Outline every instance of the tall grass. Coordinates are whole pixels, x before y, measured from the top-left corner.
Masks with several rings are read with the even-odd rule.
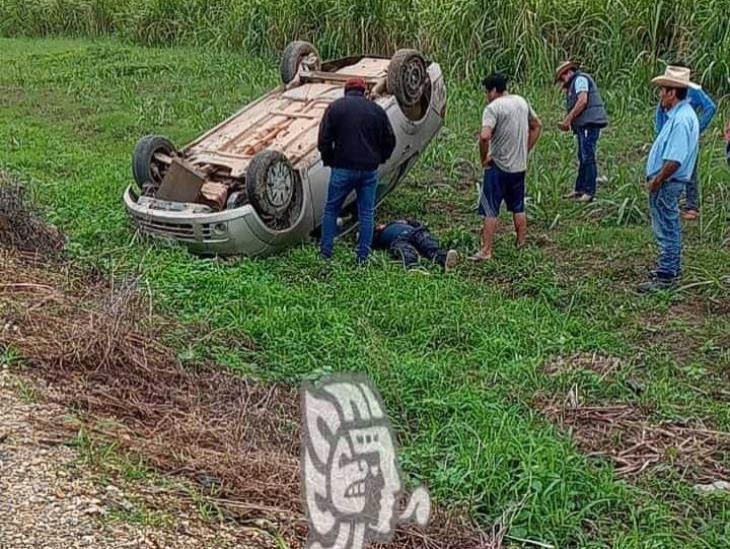
[[[50,35],[96,36],[112,34],[146,45],[190,44],[245,49],[262,55],[280,50],[289,39],[300,38],[316,42],[326,57],[360,51],[389,54],[399,46],[414,46],[436,57],[455,74],[470,77],[492,67],[524,79],[537,74],[544,79],[556,62],[569,56],[579,58],[592,69],[620,80],[657,70],[665,60],[692,65],[701,81],[717,90],[730,90],[730,29],[730,0],[698,0],[691,2],[656,0],[527,0],[241,0],[0,0],[0,33],[7,35]]]

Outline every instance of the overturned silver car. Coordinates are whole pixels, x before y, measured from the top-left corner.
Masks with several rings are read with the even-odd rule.
[[[343,95],[345,81],[354,76],[362,77],[368,85],[368,95],[385,109],[396,135],[396,148],[391,158],[379,171],[378,204],[396,186],[442,126],[446,107],[446,91],[442,71],[438,64],[428,62],[415,50],[399,50],[391,59],[366,56],[350,57],[322,63],[315,48],[310,43],[298,41],[288,45],[283,54],[280,67],[283,84],[180,150],[163,136],[146,136],[139,141],[133,156],[133,173],[136,184],[128,186],[124,195],[125,207],[141,233],[181,243],[194,253],[205,255],[262,255],[272,253],[309,238],[319,228],[325,204],[330,170],[323,166],[317,146],[319,124],[327,106]],[[341,220],[346,227],[357,223],[354,208]],[[345,209],[353,205],[354,195],[346,200]]]

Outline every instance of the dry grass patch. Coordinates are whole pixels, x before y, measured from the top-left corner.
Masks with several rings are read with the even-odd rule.
[[[675,421],[651,422],[646,412],[637,406],[624,404],[592,406],[561,402],[557,399],[537,401],[536,406],[546,418],[568,431],[578,448],[588,456],[608,458],[615,464],[617,475],[633,478],[650,469],[654,472],[673,471],[687,481],[708,482],[730,479],[730,470],[727,465],[730,454],[730,433],[712,430],[700,422],[686,423]]]

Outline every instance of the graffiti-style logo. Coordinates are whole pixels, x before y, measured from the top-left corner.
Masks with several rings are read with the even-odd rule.
[[[303,443],[302,464],[305,505],[310,527],[310,534],[307,541],[307,549],[362,549],[366,543],[386,543],[391,541],[397,523],[415,522],[423,527],[427,524],[430,513],[430,496],[423,486],[415,490],[404,509],[399,509],[403,489],[396,457],[396,442],[380,396],[369,379],[363,376],[335,376],[326,379],[316,386],[305,384],[302,391]]]

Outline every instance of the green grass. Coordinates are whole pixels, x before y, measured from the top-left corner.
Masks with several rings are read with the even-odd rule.
[[[97,37],[112,34],[143,45],[199,45],[218,48],[223,46],[260,55],[282,50],[287,41],[297,38],[315,40],[326,56],[366,51],[390,54],[398,47],[415,46],[443,61],[453,72],[474,77],[487,67],[496,67],[520,77],[549,73],[558,61],[572,55],[617,81],[637,82],[636,73],[644,77],[671,61],[692,66],[705,85],[728,88],[730,33],[726,16],[730,9],[729,0],[697,0],[693,2],[598,0],[587,1],[541,0],[486,2],[479,0],[356,0],[163,0],[3,0],[0,4],[0,35],[69,35]]]
[[[554,129],[562,106],[558,91],[540,84],[521,87],[545,122],[546,132],[533,157],[529,177],[532,246],[518,254],[508,233],[498,236],[495,262],[485,266],[463,265],[453,275],[406,273],[378,253],[369,269],[355,269],[351,244],[340,243],[331,269],[324,269],[313,246],[305,245],[268,259],[200,260],[176,249],[136,241],[126,222],[120,195],[130,180],[130,154],[139,135],[162,132],[181,145],[277,83],[276,65],[269,59],[210,49],[144,49],[112,41],[0,40],[0,139],[5,145],[1,166],[32,182],[35,196],[71,238],[70,251],[79,262],[96,265],[115,276],[139,268],[158,309],[200,329],[197,339],[177,342],[183,355],[211,358],[247,376],[293,383],[335,371],[368,371],[381,391],[402,443],[402,463],[412,480],[426,481],[439,505],[466,509],[486,528],[512,504],[525,498],[525,506],[514,518],[511,534],[564,547],[720,547],[730,535],[729,497],[699,498],[675,474],[647,474],[636,487],[616,478],[609,464],[584,457],[563,433],[547,423],[530,407],[535,394],[565,394],[576,382],[586,402],[639,400],[656,418],[702,418],[717,429],[730,430],[730,412],[721,391],[729,391],[728,246],[728,173],[722,159],[718,122],[708,133],[702,156],[703,201],[701,222],[686,227],[685,284],[701,283],[674,296],[638,297],[632,289],[655,258],[642,185],[643,146],[651,141],[653,104],[623,88],[605,89],[613,123],[598,145],[603,171],[609,178],[595,204],[579,207],[559,200],[574,178],[574,142]],[[478,129],[483,99],[477,88],[452,83],[447,126],[405,183],[389,198],[379,216],[412,215],[426,219],[436,234],[465,254],[473,250],[479,236],[473,182],[464,182],[463,171],[476,173],[473,134]],[[583,371],[549,378],[540,369],[550,358],[581,351],[620,357],[621,372],[604,380]],[[625,381],[637,378],[647,390],[636,398]]]

